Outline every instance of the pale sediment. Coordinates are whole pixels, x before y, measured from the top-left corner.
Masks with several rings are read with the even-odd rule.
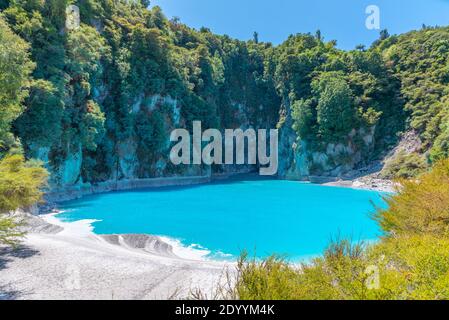
[[[381,179],[375,178],[368,176],[357,178],[349,178],[345,179],[340,177],[318,176],[310,176],[298,181],[310,183],[320,185],[334,187],[340,187],[381,192],[392,193],[396,192],[396,186],[394,182],[390,180]]]
[[[193,290],[199,289],[207,295],[212,296],[216,285],[220,280],[226,269],[232,270],[232,264],[223,262],[202,260],[194,253],[190,256],[179,257],[171,244],[167,243],[160,238],[147,235],[117,235],[99,236],[92,233],[91,221],[81,221],[70,223],[61,222],[52,215],[47,215],[42,218],[33,217],[33,226],[17,251],[0,246],[0,299],[155,299],[188,298]],[[36,218],[41,220],[40,227]]]
[[[394,182],[389,180],[379,179],[364,179],[360,179],[350,180],[344,180],[334,179],[336,180],[320,183],[325,186],[344,187],[356,189],[375,191],[380,192],[393,193],[397,190]]]

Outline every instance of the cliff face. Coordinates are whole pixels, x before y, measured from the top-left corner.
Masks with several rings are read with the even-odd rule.
[[[289,46],[301,48],[308,41],[311,50],[319,48],[330,54],[335,49],[308,35],[299,35],[293,43],[287,42],[287,47],[274,48],[269,44],[241,41],[214,35],[207,30],[198,32],[181,24],[167,21],[159,11],[117,4],[107,16],[94,11],[91,18],[85,19],[80,29],[56,33],[52,42],[43,44],[37,41],[35,35],[30,35],[31,50],[37,58],[36,78],[39,84],[32,88],[27,111],[17,120],[16,129],[28,157],[43,160],[51,173],[50,185],[55,189],[88,186],[92,184],[163,177],[205,176],[255,171],[258,165],[190,165],[174,166],[169,160],[171,130],[178,128],[192,129],[192,121],[202,121],[203,128],[232,129],[272,129],[280,122],[279,178],[305,179],[310,175],[329,175],[338,176],[354,168],[367,158],[373,143],[372,133],[365,134],[360,125],[338,141],[317,145],[317,137],[302,138],[293,128],[298,118],[293,119],[291,104],[298,100],[300,91],[303,99],[313,94],[320,100],[319,94],[312,93],[310,75],[299,72],[296,64],[307,64],[291,61],[300,57],[291,54]],[[50,70],[41,54],[53,49],[55,45],[61,52],[60,60]],[[4,12],[18,31],[22,27],[15,19],[16,11],[11,7]],[[22,7],[28,15],[45,12],[45,8]],[[360,136],[367,141],[364,151],[352,142]],[[117,22],[119,16],[134,27],[124,26]],[[47,20],[44,15],[42,19],[52,26],[58,25],[58,21]],[[303,90],[297,85],[303,81],[308,89]],[[321,62],[313,68],[320,68]]]
[[[291,116],[291,110],[287,106],[287,114],[280,130],[279,155],[279,170],[278,175],[280,178],[297,180],[307,180],[312,176],[319,176],[336,178],[340,178],[360,167],[369,163],[375,150],[375,145],[376,127],[352,129],[346,137],[340,139],[340,142],[320,142],[319,148],[311,147],[309,141],[300,138],[292,128],[293,124]]]
[[[310,176],[343,176],[352,170],[378,159],[396,144],[398,135],[410,122],[425,143],[422,153],[437,144],[430,156],[435,159],[447,153],[447,113],[443,88],[447,81],[446,56],[436,57],[447,48],[440,45],[438,52],[419,52],[435,72],[428,77],[438,96],[422,90],[427,84],[412,86],[425,76],[414,77],[417,71],[410,70],[416,61],[405,52],[414,52],[412,38],[439,43],[449,37],[449,32],[444,28],[396,37],[389,37],[385,34],[369,48],[350,51],[339,50],[334,41],[325,42],[320,35],[302,34],[292,35],[279,46],[254,40],[242,41],[214,34],[206,28],[195,30],[175,20],[168,21],[157,6],[149,10],[139,3],[91,0],[80,1],[81,23],[78,29],[65,30],[65,1],[10,2],[2,5],[2,17],[11,29],[29,43],[29,52],[35,63],[23,114],[13,123],[13,134],[19,138],[26,157],[41,159],[52,174],[51,185],[57,188],[162,177],[197,176],[254,171],[258,166],[174,166],[169,160],[171,130],[178,128],[192,129],[192,121],[201,121],[203,129],[279,129],[279,178],[306,179]],[[435,102],[424,118],[419,106],[430,99]],[[420,101],[415,107],[414,98]]]
[[[375,127],[370,128],[369,131],[352,129],[345,142],[335,143],[326,143],[322,151],[315,151],[308,148],[308,142],[300,139],[291,127],[290,117],[280,128],[279,145],[279,164],[278,177],[286,179],[306,180],[312,175],[336,177],[340,177],[361,165],[366,161],[366,157],[374,148]],[[169,106],[170,116],[173,122],[168,121],[164,123],[166,128],[164,146],[158,157],[154,159],[148,170],[148,174],[143,177],[138,173],[141,165],[138,154],[138,138],[130,138],[117,144],[117,167],[102,181],[131,180],[177,176],[210,176],[214,174],[228,174],[249,172],[257,170],[257,166],[245,165],[223,165],[210,167],[205,165],[200,166],[196,165],[187,166],[183,165],[175,168],[170,164],[169,153],[172,145],[168,138],[170,131],[180,127],[182,119],[176,100],[169,97],[163,97],[159,95],[150,97],[151,105],[134,105],[134,112],[138,112],[142,107],[153,111],[158,109],[160,105]],[[52,185],[56,188],[88,185],[91,181],[84,181],[82,175],[83,159],[82,146],[68,153],[66,157],[57,168],[50,167],[52,174]],[[245,114],[245,109],[240,106],[239,111],[239,118],[244,120],[239,128],[245,130],[250,127]],[[44,162],[48,161],[48,149],[39,148],[36,152],[34,157],[40,159]],[[353,143],[355,138],[361,138],[364,142],[363,150]]]
[[[31,156],[44,162],[51,173],[50,183],[53,190],[89,190],[91,184],[93,183],[99,186],[110,185],[119,182],[126,189],[127,181],[144,180],[148,178],[175,177],[210,177],[214,174],[223,174],[248,173],[256,170],[258,166],[250,165],[214,165],[213,167],[205,165],[185,165],[175,166],[170,163],[169,156],[170,150],[173,145],[169,139],[171,131],[175,129],[188,127],[179,107],[177,100],[169,96],[164,96],[157,94],[144,98],[138,97],[132,105],[132,114],[138,115],[142,112],[164,112],[163,133],[162,131],[163,141],[156,157],[151,158],[148,163],[146,158],[139,155],[139,144],[141,140],[139,136],[132,136],[123,141],[105,140],[101,144],[115,144],[115,150],[110,156],[115,159],[115,167],[99,181],[90,181],[83,176],[83,162],[86,158],[83,154],[83,146],[80,144],[73,148],[68,150],[65,157],[56,165],[52,165],[49,161],[50,148],[37,147],[35,150],[31,144],[28,151]],[[245,130],[252,127],[247,118],[247,112],[244,106],[235,104],[235,117],[241,123],[235,129],[239,128]],[[144,165],[145,171],[141,172]]]
[[[369,151],[365,151],[354,145],[352,136],[348,137],[346,143],[337,143],[339,144],[329,143],[325,144],[324,151],[312,151],[308,149],[306,141],[299,139],[294,135],[284,134],[281,142],[280,159],[281,164],[278,175],[282,178],[299,180],[308,179],[311,175],[315,176],[319,176],[340,178],[368,162],[365,156],[369,155]],[[366,141],[364,148],[371,149],[374,145],[374,129],[371,133],[359,132],[354,129],[353,134],[358,135]]]

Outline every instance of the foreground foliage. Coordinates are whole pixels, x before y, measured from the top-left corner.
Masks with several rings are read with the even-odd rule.
[[[12,155],[0,160],[0,244],[16,244],[18,239],[23,234],[18,229],[20,223],[12,216],[8,214],[19,208],[25,208],[36,203],[41,199],[42,193],[41,189],[46,183],[48,174],[46,170],[42,167],[40,163],[30,162],[25,162],[23,156],[19,155]]]
[[[10,213],[14,210],[32,205],[39,201],[42,195],[41,188],[45,185],[47,178],[47,172],[40,163],[31,161],[26,162],[22,154],[21,143],[14,135],[11,129],[12,124],[26,109],[24,102],[28,95],[31,86],[33,91],[45,84],[39,81],[34,83],[31,74],[34,69],[35,65],[31,60],[30,45],[13,32],[0,14],[0,244],[15,245],[23,234],[18,228],[21,223]]]
[[[431,172],[424,174],[413,180],[400,180],[400,188],[398,195],[386,199],[388,209],[384,210],[378,210],[374,217],[382,228],[389,236],[412,235],[419,235],[423,234],[444,237],[449,237],[449,160],[444,160],[435,165]]]
[[[257,299],[310,299],[314,300],[331,299],[363,300],[370,299],[449,299],[449,159],[438,163],[432,171],[414,180],[403,180],[397,194],[387,198],[388,209],[378,209],[374,216],[385,233],[384,238],[376,245],[354,244],[347,240],[332,242],[323,256],[298,266],[289,263],[282,258],[272,257],[264,261],[251,260],[244,254],[238,265],[236,283],[231,292],[237,297],[250,300]]]

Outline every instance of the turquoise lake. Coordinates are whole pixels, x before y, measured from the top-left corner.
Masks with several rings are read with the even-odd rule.
[[[329,187],[290,181],[249,179],[227,182],[218,182],[205,185],[138,190],[123,192],[116,192],[85,197],[81,199],[64,203],[60,208],[65,211],[57,216],[64,221],[74,221],[88,219],[101,220],[93,224],[95,234],[106,234],[142,233],[163,236],[179,240],[185,246],[196,245],[211,251],[210,258],[216,258],[228,255],[237,256],[245,249],[261,258],[274,253],[287,255],[291,259],[307,258],[322,253],[331,239],[348,237],[355,241],[372,241],[378,238],[380,231],[370,215],[374,210],[373,203],[380,206],[384,205],[381,193],[345,188]]]

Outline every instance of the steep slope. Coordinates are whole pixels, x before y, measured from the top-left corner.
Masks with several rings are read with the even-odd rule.
[[[252,169],[247,166],[175,166],[169,161],[170,133],[174,128],[192,129],[193,120],[201,120],[204,128],[280,128],[279,177],[303,179],[311,175],[339,176],[377,160],[381,160],[398,141],[398,134],[410,128],[416,130],[424,140],[423,159],[431,161],[448,155],[447,76],[447,28],[426,29],[400,36],[389,36],[385,31],[371,49],[360,48],[348,52],[337,49],[335,41],[325,42],[320,33],[293,35],[278,47],[255,40],[245,42],[213,34],[208,29],[194,30],[175,19],[168,21],[157,6],[147,10],[148,1],[79,0],[29,1],[0,1],[1,17],[13,31],[29,43],[31,56],[36,65],[30,81],[29,95],[25,102],[25,110],[13,126],[13,132],[20,140],[26,156],[43,160],[52,173],[52,187],[80,186],[104,181],[173,176],[202,175]],[[80,7],[81,25],[77,30],[65,30],[65,9],[70,2]],[[4,154],[14,146],[3,140]]]

